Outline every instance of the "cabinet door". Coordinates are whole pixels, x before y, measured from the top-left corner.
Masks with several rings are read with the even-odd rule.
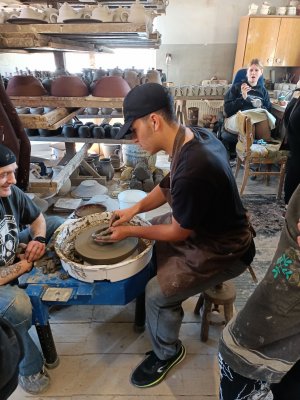
[[[276,49],[273,66],[299,66],[300,64],[300,18],[282,18],[280,28]]]
[[[264,66],[272,66],[274,61],[275,51],[279,33],[281,18],[272,18],[268,17],[264,18],[261,17],[257,18],[250,18],[245,52],[244,61],[244,67],[254,58],[259,58]]]

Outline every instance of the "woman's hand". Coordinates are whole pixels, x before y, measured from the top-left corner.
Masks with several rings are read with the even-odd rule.
[[[252,89],[250,86],[245,83],[244,82],[241,86],[241,93],[244,100],[246,100],[247,96],[248,96],[248,92]]]

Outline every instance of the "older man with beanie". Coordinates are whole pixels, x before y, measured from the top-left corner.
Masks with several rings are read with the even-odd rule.
[[[51,221],[47,228],[45,219],[33,202],[16,185],[15,173],[17,169],[16,158],[13,152],[5,146],[0,144],[0,316],[7,320],[14,326],[20,337],[24,348],[24,356],[19,366],[19,383],[24,390],[33,394],[39,394],[46,390],[51,380],[44,369],[44,362],[41,352],[35,344],[28,332],[32,324],[32,308],[30,300],[25,291],[17,286],[17,278],[32,269],[34,261],[42,257],[45,252],[46,243],[53,232],[63,221],[60,217]],[[17,250],[19,243],[25,243],[29,240],[24,255],[17,255]],[[20,232],[20,226],[29,226],[25,230]]]
[[[187,351],[179,339],[179,332],[183,316],[182,302],[194,295],[242,273],[254,256],[255,249],[248,220],[240,199],[234,178],[228,162],[225,147],[208,130],[198,128],[192,129],[179,124],[175,115],[172,97],[167,88],[155,83],[148,83],[136,87],[129,92],[123,102],[125,122],[117,138],[122,138],[130,133],[133,141],[152,154],[164,150],[172,159],[170,173],[142,200],[131,208],[114,211],[110,228],[99,236],[98,241],[117,241],[130,236],[156,240],[155,256],[157,267],[157,275],[148,282],[146,289],[146,313],[147,325],[153,349],[135,370],[131,377],[132,384],[141,388],[150,387],[162,381],[170,369],[184,359]],[[124,224],[136,214],[149,211],[166,203],[170,204],[172,212],[152,220],[152,226],[135,226]]]

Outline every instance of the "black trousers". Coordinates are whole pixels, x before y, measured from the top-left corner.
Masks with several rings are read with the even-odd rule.
[[[300,400],[300,360],[293,367],[282,379],[279,383],[269,385],[267,382],[256,380],[254,380],[244,377],[231,369],[224,361],[219,354],[220,374],[220,400],[237,400],[241,399],[254,400],[264,400],[270,390],[272,391],[274,400]]]

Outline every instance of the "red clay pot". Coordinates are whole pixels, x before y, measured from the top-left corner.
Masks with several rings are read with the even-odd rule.
[[[125,97],[130,90],[131,90],[129,85],[126,80],[121,77],[117,76],[106,76],[108,77],[103,77],[94,83],[92,87],[92,95],[96,97],[115,98],[121,98]]]
[[[59,97],[84,97],[89,95],[89,91],[86,85],[79,77],[75,76],[60,76],[53,81],[51,85],[51,95]]]
[[[28,76],[17,75],[12,77],[9,81],[7,86],[6,91],[9,96],[43,96],[48,94],[46,90],[38,79],[32,76],[28,75]]]

